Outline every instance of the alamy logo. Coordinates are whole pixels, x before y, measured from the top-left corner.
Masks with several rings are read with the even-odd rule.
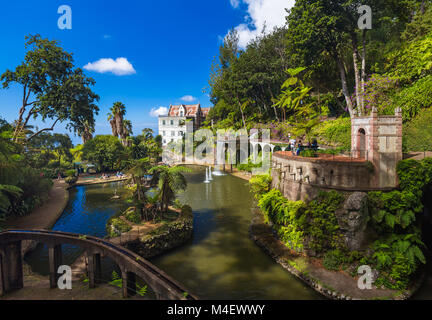
[[[366,5],[363,5],[358,8],[358,13],[361,15],[358,21],[358,28],[362,30],[364,30],[368,29],[368,30],[372,29],[372,10],[370,6]]]
[[[70,6],[66,5],[61,5],[58,9],[57,13],[61,15],[58,20],[57,24],[59,29],[62,30],[66,29],[71,30],[72,28],[72,10]]]
[[[373,276],[371,267],[366,265],[362,265],[364,266],[360,266],[358,270],[358,274],[361,275],[358,281],[358,288],[361,290],[371,290],[372,288]]]
[[[72,271],[71,267],[66,265],[61,265],[63,266],[59,266],[57,273],[62,275],[58,278],[57,284],[58,288],[62,290],[71,290],[72,288]]]

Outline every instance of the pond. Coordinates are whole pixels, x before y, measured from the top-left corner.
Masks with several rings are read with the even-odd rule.
[[[194,239],[182,246],[150,261],[181,283],[201,299],[223,299],[234,300],[249,299],[278,300],[301,299],[323,299],[320,295],[285,270],[264,253],[249,237],[249,230],[253,200],[246,181],[229,175],[215,177],[211,183],[203,183],[206,177],[205,168],[193,167],[193,172],[186,174],[188,185],[187,190],[179,196],[179,200],[192,206],[194,213]],[[106,236],[105,225],[110,217],[127,206],[121,201],[110,200],[116,190],[121,195],[121,183],[111,183],[102,185],[84,186],[71,190],[69,204],[52,230],[81,233],[102,237]],[[48,275],[48,263],[47,248],[40,246],[25,257],[35,272]],[[71,264],[82,252],[79,248],[63,245],[64,264]],[[103,264],[104,277],[108,277],[115,267],[108,261]]]

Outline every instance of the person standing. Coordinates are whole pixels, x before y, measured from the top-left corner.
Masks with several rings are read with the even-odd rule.
[[[291,139],[290,142],[290,147],[293,155],[295,155],[296,139]]]
[[[302,145],[302,141],[300,140],[298,144],[297,150],[296,151],[296,155],[299,156],[301,152],[303,147]]]

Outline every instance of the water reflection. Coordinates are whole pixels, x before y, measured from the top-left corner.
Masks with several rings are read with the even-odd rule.
[[[151,261],[178,280],[200,297],[206,299],[316,299],[321,297],[278,265],[258,248],[249,236],[249,228],[251,220],[251,205],[253,200],[245,181],[231,176],[215,176],[213,181],[204,187],[202,182],[205,177],[205,169],[201,168],[186,176],[189,183],[187,191],[180,196],[182,202],[190,204],[194,210],[195,218],[194,225],[195,229],[193,239],[189,244]]]

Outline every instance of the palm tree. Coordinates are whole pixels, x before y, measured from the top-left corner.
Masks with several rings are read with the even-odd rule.
[[[110,109],[111,113],[108,113],[108,120],[110,123],[112,130],[113,135],[117,137],[123,133],[123,118],[126,113],[126,109],[123,103],[119,102],[115,102],[113,106]]]
[[[133,194],[132,198],[138,211],[139,211],[142,221],[145,217],[145,206],[148,202],[148,198],[146,194],[147,189],[144,179],[148,172],[150,168],[150,163],[148,158],[144,158],[136,161],[135,166],[131,168],[128,172],[131,176],[131,182],[135,185],[133,189]]]
[[[174,201],[176,197],[176,193],[185,190],[187,186],[187,182],[185,176],[182,174],[186,172],[191,172],[191,170],[187,168],[179,166],[174,167],[160,166],[156,166],[151,169],[149,173],[153,175],[150,184],[158,187],[158,197],[160,202],[161,210],[167,212],[170,204]]]
[[[122,128],[122,132],[120,134],[121,139],[124,146],[128,146],[130,147],[132,143],[132,141],[128,140],[128,136],[129,137],[133,134],[132,127],[132,122],[129,120],[123,120]]]
[[[81,136],[83,143],[84,144],[89,141],[93,138],[93,134],[95,131],[94,124],[92,124],[87,120],[86,119],[82,126],[83,127],[78,130],[78,135]]]
[[[119,137],[122,141],[123,146],[130,146],[130,142],[127,138],[132,135],[132,124],[130,120],[123,119],[126,113],[126,109],[123,103],[117,101],[111,108],[108,114],[108,120],[111,126],[113,136]]]

